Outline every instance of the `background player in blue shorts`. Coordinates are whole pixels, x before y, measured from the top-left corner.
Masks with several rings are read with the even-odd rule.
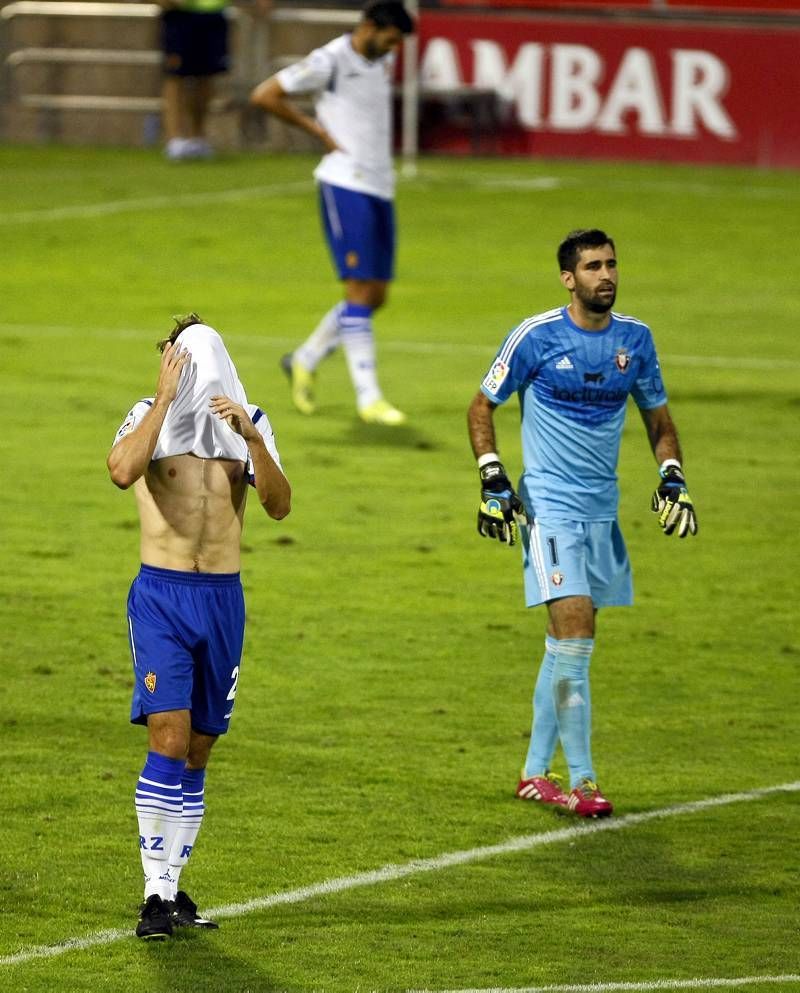
[[[340,36],[259,85],[252,93],[251,102],[317,138],[327,151],[315,171],[325,235],[340,279],[344,285],[344,301],[333,306],[305,342],[280,361],[290,380],[294,405],[301,413],[312,414],[316,408],[313,389],[315,371],[322,360],[342,344],[355,391],[358,414],[365,422],[393,425],[405,423],[406,417],[383,397],[378,381],[371,315],[386,302],[389,282],[393,279],[395,250],[394,177],[392,158],[392,93],[395,53],[404,35],[413,32],[413,21],[401,2],[394,0],[372,0],[363,7],[362,18],[353,33]],[[302,112],[286,96],[309,93],[315,94],[315,119]]]
[[[206,136],[206,123],[213,93],[213,77],[228,70],[230,66],[228,46],[228,24],[225,12],[229,0],[157,0],[163,10],[161,18],[161,39],[163,56],[162,121],[165,139],[165,154],[172,160],[209,158],[213,152]]]
[[[477,526],[482,535],[512,544],[522,536],[526,605],[548,604],[546,647],[533,697],[534,719],[530,743],[516,796],[588,817],[610,816],[614,807],[597,786],[590,745],[591,717],[589,670],[598,607],[632,604],[631,567],[617,519],[618,495],[616,469],[627,398],[631,395],[639,408],[662,478],[651,500],[664,534],[695,535],[698,526],[681,467],[682,457],[649,327],[639,321],[613,312],[618,280],[614,241],[601,230],[572,231],[557,250],[562,284],[570,293],[570,304],[526,319],[507,336],[468,411],[469,433],[483,488]],[[492,412],[516,391],[521,407],[524,470],[516,495],[498,455]],[[569,768],[570,792],[565,794],[549,766],[559,740]]]
[[[112,481],[120,488],[134,487],[141,524],[141,569],[131,587],[128,602],[128,625],[135,680],[130,721],[148,725],[149,752],[135,792],[145,890],[136,935],[148,939],[166,939],[175,926],[217,927],[197,914],[197,907],[177,883],[192,849],[203,817],[205,770],[213,743],[227,730],[233,709],[239,675],[244,628],[244,606],[240,578],[240,542],[249,481],[268,516],[281,520],[290,510],[290,487],[283,474],[268,417],[248,401],[219,334],[194,315],[178,321],[175,330],[161,345],[163,350],[156,395],[136,403],[118,432],[107,462]]]

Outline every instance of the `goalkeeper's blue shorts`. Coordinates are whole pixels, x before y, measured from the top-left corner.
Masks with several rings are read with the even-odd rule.
[[[239,574],[217,574],[184,572],[143,565],[133,582],[128,597],[128,627],[135,682],[131,710],[131,723],[146,724],[148,714],[177,710],[190,710],[192,729],[205,734],[220,735],[227,731],[233,709],[239,674],[245,623],[244,599]]]
[[[579,522],[539,519],[520,527],[526,604],[530,607],[568,596],[589,596],[595,607],[626,606],[633,602],[632,574],[629,559],[621,531],[617,522]]]
[[[379,197],[321,182],[319,186],[321,215],[326,238],[339,278],[372,279],[387,281],[393,279],[396,235],[393,202]]]

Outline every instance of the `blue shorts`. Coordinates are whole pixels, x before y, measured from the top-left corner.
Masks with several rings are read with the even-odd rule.
[[[590,596],[595,608],[630,605],[633,601],[632,573],[623,537],[617,522],[579,522],[538,519],[521,529],[526,606],[532,607],[554,599],[572,596]]]
[[[176,710],[190,710],[192,729],[202,733],[219,736],[227,731],[234,704],[239,675],[245,623],[244,599],[239,574],[205,574],[169,570],[143,565],[133,582],[128,597],[128,626],[135,681],[131,710],[131,723],[146,724],[148,714]]]
[[[396,235],[393,202],[376,196],[320,182],[319,189],[321,214],[325,235],[340,279],[354,278],[388,281],[393,278]]]
[[[164,11],[161,18],[162,34],[163,68],[167,75],[195,77],[209,76],[227,71],[230,67],[228,53],[228,24],[226,16],[220,12],[207,13],[173,9]]]

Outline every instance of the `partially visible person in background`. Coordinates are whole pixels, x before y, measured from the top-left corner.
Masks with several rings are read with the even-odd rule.
[[[166,155],[169,160],[208,159],[214,154],[206,133],[207,120],[214,91],[213,77],[228,71],[230,67],[228,17],[226,11],[230,0],[157,0],[163,11],[161,18],[161,40],[163,56],[162,119]],[[267,14],[273,0],[254,0],[253,11],[258,14]]]

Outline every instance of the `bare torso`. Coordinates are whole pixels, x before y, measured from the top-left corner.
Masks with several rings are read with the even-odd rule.
[[[141,525],[141,561],[145,564],[167,569],[207,573],[232,573],[240,570],[240,541],[248,483],[243,462],[223,459],[203,459],[188,453],[150,462],[148,469],[134,484]]]

